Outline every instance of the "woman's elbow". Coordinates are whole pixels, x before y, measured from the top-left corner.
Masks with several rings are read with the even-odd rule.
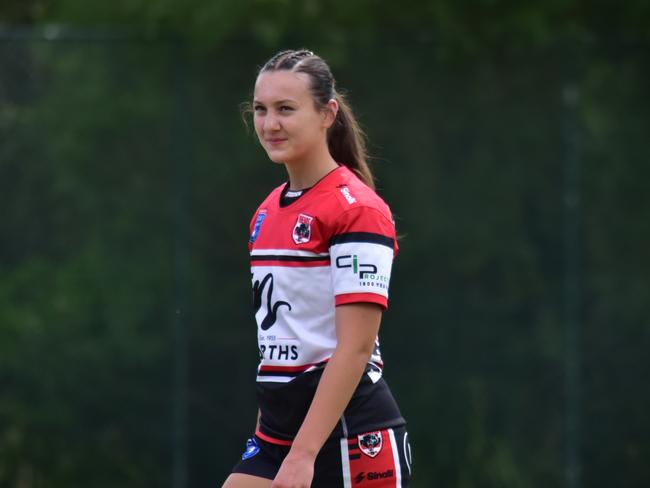
[[[337,349],[341,355],[345,356],[347,361],[350,361],[350,364],[366,364],[370,358],[374,350],[375,345],[374,341],[370,344],[361,343],[357,344],[339,344]]]

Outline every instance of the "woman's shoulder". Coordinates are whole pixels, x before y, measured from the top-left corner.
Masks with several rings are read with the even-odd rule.
[[[355,213],[362,211],[373,211],[383,215],[392,220],[391,211],[387,203],[372,189],[368,186],[351,171],[346,167],[340,173],[339,177],[328,189],[332,199],[336,200],[338,204],[337,206],[341,214],[350,212]]]
[[[346,168],[340,180],[331,185],[326,200],[330,202],[329,207],[332,211],[328,213],[327,225],[330,232],[329,239],[330,243],[356,242],[382,244],[397,250],[395,226],[390,208],[376,192],[362,181],[350,170]]]

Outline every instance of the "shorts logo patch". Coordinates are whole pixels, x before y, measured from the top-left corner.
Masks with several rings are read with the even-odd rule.
[[[263,222],[266,217],[267,213],[266,209],[262,210],[261,210],[257,216],[252,233],[249,240],[250,243],[254,243],[256,240],[260,232],[261,228]]]
[[[246,460],[256,455],[261,450],[257,442],[254,438],[249,438],[246,443],[246,447],[245,451],[242,455],[242,460]]]
[[[293,229],[292,235],[293,239],[296,244],[303,244],[309,242],[311,238],[311,223],[313,220],[315,218],[305,214],[299,214],[298,218],[295,225]]]
[[[360,435],[358,435],[358,444],[361,451],[366,455],[373,458],[377,456],[381,451],[383,443],[382,440],[382,435],[380,431],[376,431]]]

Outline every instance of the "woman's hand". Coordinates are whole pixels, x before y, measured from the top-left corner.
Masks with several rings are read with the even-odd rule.
[[[299,452],[291,450],[284,460],[270,488],[310,488],[314,473],[314,467],[315,457],[307,453]]]

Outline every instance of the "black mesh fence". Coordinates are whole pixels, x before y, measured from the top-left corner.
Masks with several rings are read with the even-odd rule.
[[[566,44],[525,52],[512,47],[470,59],[452,61],[434,44],[392,39],[379,46],[357,41],[344,49],[321,46],[370,137],[379,191],[393,209],[401,239],[381,335],[387,377],[409,422],[416,487],[641,487],[650,484],[649,437],[650,251],[648,50],[637,46]],[[134,40],[108,34],[3,32],[0,43],[0,487],[218,486],[236,461],[255,422],[254,380],[257,357],[246,248],[249,217],[266,193],[285,178],[284,170],[270,163],[242,123],[238,104],[249,98],[257,67],[272,53],[251,42],[232,43],[210,54],[187,51],[180,42]]]

